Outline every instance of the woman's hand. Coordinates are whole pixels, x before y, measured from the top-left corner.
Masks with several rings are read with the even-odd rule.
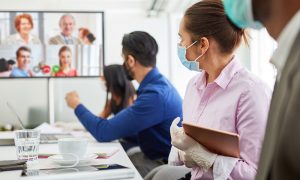
[[[179,150],[179,157],[182,162],[183,162],[186,167],[191,168],[198,166],[196,162],[187,154],[183,151]]]
[[[188,148],[194,146],[195,144],[199,144],[197,142],[187,135],[185,133],[182,127],[178,127],[177,124],[179,123],[180,119],[178,116],[173,122],[170,129],[171,137],[172,140],[171,141],[172,145],[179,149],[183,151],[187,150]]]
[[[204,147],[193,139],[187,135],[184,132],[182,127],[178,127],[177,124],[179,123],[180,119],[178,116],[173,122],[171,126],[170,132],[171,134],[171,144],[183,152],[179,151],[179,155],[180,159],[184,162],[187,167],[193,167],[196,165],[203,168],[206,172],[212,166],[217,156],[218,155],[209,151]]]

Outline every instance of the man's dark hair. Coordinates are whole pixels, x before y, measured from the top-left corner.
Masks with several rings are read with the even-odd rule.
[[[30,48],[29,48],[25,46],[21,46],[16,52],[16,57],[18,58],[20,54],[21,51],[26,51],[30,53],[31,53],[31,52]]]
[[[153,37],[149,34],[145,32],[141,31],[135,31],[128,34],[125,34],[122,41],[122,51],[125,56],[130,55],[131,55],[142,65],[146,67],[154,67],[156,64],[156,56],[158,52],[158,47],[157,43]]]

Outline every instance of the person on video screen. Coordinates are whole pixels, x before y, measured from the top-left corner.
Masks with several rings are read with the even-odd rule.
[[[6,59],[2,58],[0,60],[0,77],[9,77],[11,73],[13,66],[15,63],[16,62],[12,60],[8,60],[8,62]]]
[[[79,32],[78,36],[79,38],[82,43],[83,44],[88,45],[92,45],[93,43],[96,39],[96,38],[93,33],[91,33],[89,29],[85,28],[79,28]]]
[[[13,60],[7,60],[3,58],[1,58],[0,61],[0,77],[10,77],[11,72],[16,62]]]
[[[7,59],[8,69],[9,71],[13,71],[12,70],[16,62],[14,60],[10,59],[8,61]]]
[[[59,26],[61,30],[61,33],[49,39],[49,44],[55,45],[62,44],[81,44],[81,41],[76,37],[72,35],[74,30],[75,22],[75,18],[70,14],[66,14],[62,15],[59,21]]]
[[[17,33],[14,34],[9,36],[4,40],[3,44],[16,45],[42,44],[39,38],[35,35],[34,36],[31,32],[34,26],[33,21],[33,20],[30,14],[19,14],[21,15],[17,15],[15,19],[15,26]]]
[[[67,46],[63,46],[59,51],[59,64],[60,68],[59,71],[54,74],[57,77],[73,77],[77,76],[77,72],[76,69],[71,68],[72,60],[72,53],[71,49]]]
[[[10,73],[8,70],[8,66],[7,61],[3,58],[1,58],[0,61],[0,77],[9,77]]]
[[[31,56],[31,52],[30,48],[29,48],[25,46],[21,46],[16,52],[17,67],[13,68],[11,73],[10,76],[11,77],[30,77],[35,76],[30,68]]]

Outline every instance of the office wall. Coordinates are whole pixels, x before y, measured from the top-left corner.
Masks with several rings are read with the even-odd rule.
[[[0,82],[0,125],[7,124],[7,123],[12,124],[19,125],[17,118],[13,112],[6,106],[7,101],[14,109],[19,115],[21,119],[25,126],[35,126],[43,122],[49,122],[48,109],[48,87],[47,80],[43,79],[35,79],[31,80],[23,79],[1,79]]]
[[[51,79],[51,83],[47,79],[31,80],[32,79],[13,80],[9,79],[5,80],[0,80],[0,115],[1,113],[0,125],[10,122],[16,125],[14,118],[4,105],[7,98],[11,101],[22,118],[27,123],[32,119],[40,121],[50,121],[48,113],[53,114],[52,119],[56,121],[77,121],[74,113],[67,107],[64,99],[66,93],[73,90],[77,90],[83,102],[93,113],[98,114],[104,106],[105,100],[105,92],[100,88],[98,78],[81,78],[79,79]],[[101,9],[101,4],[96,0],[78,1],[80,0],[28,0],[24,1],[14,0],[9,1],[0,0],[1,5],[0,10],[53,10],[57,11],[61,10],[98,11],[105,11],[105,65],[117,63],[122,64],[121,49],[121,41],[124,34],[136,30],[140,30],[147,31],[155,37],[159,45],[158,64],[159,69],[165,76],[170,77],[169,55],[170,53],[168,41],[169,36],[168,31],[168,17],[164,16],[157,18],[147,18],[144,11],[132,10]],[[47,97],[47,91],[49,84],[53,99],[49,103]],[[29,115],[34,107],[38,107],[39,111],[38,116],[34,114]],[[26,92],[26,95],[15,95],[16,92]]]
[[[67,79],[61,78],[63,79],[51,79],[50,86],[50,90],[54,93],[51,96],[53,100],[50,104],[50,110],[53,110],[52,115],[53,119],[49,119],[56,121],[63,121],[67,122],[72,121],[76,121],[76,117],[74,114],[73,110],[69,108],[65,102],[65,97],[67,93],[76,90],[81,98],[81,102],[94,113],[98,116],[104,105],[106,96],[106,92],[102,89],[101,90],[100,82],[98,78],[91,78],[71,79]]]
[[[105,25],[106,40],[105,38],[106,48],[106,64],[119,63],[123,62],[121,55],[121,43],[124,33],[128,33],[134,31],[145,31],[151,34],[156,40],[158,44],[159,48],[157,59],[157,65],[163,74],[168,77],[170,76],[169,64],[171,60],[169,56],[169,38],[170,36],[168,26],[168,15],[163,15],[158,18],[147,18],[145,13],[141,12],[125,12],[107,11],[105,15],[106,27]]]

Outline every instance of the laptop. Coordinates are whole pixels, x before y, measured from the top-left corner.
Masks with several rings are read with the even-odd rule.
[[[43,144],[57,143],[59,141],[57,140],[61,138],[74,137],[69,133],[53,133],[53,129],[52,128],[49,124],[45,123],[42,123],[42,124],[35,128],[35,129],[40,131],[42,132],[44,131],[49,132],[49,130],[52,131],[52,133],[41,133],[40,136],[40,143]],[[0,138],[0,146],[9,146],[13,145],[14,147],[14,132],[6,132],[2,133],[1,131]],[[11,105],[7,102],[6,103],[7,106],[16,117],[21,128],[25,130],[24,125],[19,115]]]

